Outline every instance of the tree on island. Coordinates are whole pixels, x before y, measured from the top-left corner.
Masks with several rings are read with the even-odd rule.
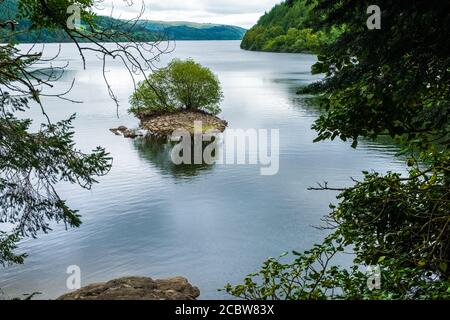
[[[191,59],[183,61],[175,58],[168,66],[153,73],[148,77],[148,81],[144,81],[139,84],[137,89],[130,99],[131,109],[130,107],[129,112],[139,117],[142,115],[165,113],[171,113],[184,110],[191,111],[204,111],[216,116],[221,110],[219,104],[223,98],[223,94],[221,89],[221,85],[216,75],[208,68],[202,66]]]

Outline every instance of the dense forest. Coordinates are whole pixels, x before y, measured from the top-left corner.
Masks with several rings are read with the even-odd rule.
[[[236,26],[209,24],[198,24],[186,22],[162,22],[142,20],[140,21],[125,21],[105,16],[96,16],[94,19],[95,24],[103,30],[108,30],[113,33],[117,30],[117,34],[132,34],[134,39],[144,42],[158,39],[183,40],[241,40],[247,30]],[[65,31],[61,29],[51,29],[45,28],[33,29],[29,27],[31,23],[29,19],[16,19],[18,14],[18,4],[17,0],[6,0],[0,4],[0,19],[4,21],[14,19],[19,21],[14,34],[5,29],[0,29],[0,42],[8,42],[13,34],[13,40],[22,43],[31,43],[40,42],[44,43],[59,42],[70,42],[72,41]],[[80,29],[89,34],[92,31],[88,30],[87,25],[82,22]],[[128,36],[116,39],[117,41],[127,41]]]
[[[275,6],[261,17],[256,25],[247,32],[241,44],[242,49],[257,51],[280,52],[290,52],[294,53],[307,52],[316,52],[321,45],[336,39],[339,32],[337,28],[333,28],[327,32],[320,30],[313,31],[312,26],[316,18],[312,10],[315,2],[308,0],[289,0]]]

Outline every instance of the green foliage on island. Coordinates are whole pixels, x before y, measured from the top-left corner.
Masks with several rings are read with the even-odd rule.
[[[249,30],[244,37],[241,44],[242,49],[257,51],[298,53],[307,52],[317,52],[321,45],[331,42],[336,39],[340,32],[340,28],[332,28],[328,31],[322,30],[313,30],[313,23],[316,17],[312,10],[316,1],[306,0],[286,1],[273,7],[270,11],[261,17],[256,25]]]
[[[219,104],[223,97],[220,82],[210,69],[202,66],[191,59],[185,61],[174,59],[168,66],[153,73],[145,80],[138,84],[138,88],[133,94],[130,99],[131,109],[130,107],[129,112],[137,116],[144,114],[159,113],[168,113],[183,110],[195,111],[200,110],[216,115],[221,111]]]
[[[128,34],[138,41],[146,42],[164,39],[171,40],[241,40],[247,30],[236,26],[212,24],[204,24],[185,22],[163,22],[142,20],[136,21],[125,21],[106,16],[86,16],[84,17],[97,26],[99,30],[107,30],[111,33],[124,34]],[[5,21],[14,19],[18,22],[13,33],[9,30],[0,28],[0,42],[7,42],[13,40],[19,43],[41,43],[64,42],[71,42],[72,40],[65,30],[59,27],[44,24],[38,28],[31,28],[32,24],[37,25],[33,18],[26,17],[19,14],[19,4],[21,3],[16,0],[6,0],[0,3],[0,20]],[[88,23],[82,22],[80,30],[88,35],[93,32],[90,28]],[[119,36],[114,40],[128,42],[128,36]],[[70,15],[65,13],[65,7],[60,10],[64,20]],[[51,4],[54,11],[56,6]],[[42,12],[36,14],[43,16]],[[82,42],[88,41],[81,38]]]
[[[291,262],[287,257],[266,260],[261,269],[244,280],[242,284],[225,287],[229,293],[240,298],[257,299],[450,299],[450,50],[448,38],[450,27],[448,16],[450,5],[448,1],[435,2],[426,0],[410,2],[379,0],[377,4],[382,10],[381,30],[368,30],[366,23],[368,18],[367,9],[374,1],[330,0],[319,0],[313,12],[322,18],[314,30],[345,25],[345,31],[335,41],[321,48],[318,61],[313,67],[313,73],[326,74],[325,80],[299,91],[300,93],[317,94],[324,112],[312,127],[319,133],[316,141],[334,140],[351,141],[355,149],[360,139],[375,139],[386,135],[404,146],[402,157],[409,156],[407,174],[395,173],[363,172],[363,177],[347,188],[330,187],[326,182],[313,190],[339,192],[337,204],[331,205],[323,227],[330,233],[323,242],[304,252],[294,252]],[[340,265],[337,259],[345,253],[352,254],[353,262],[349,267]]]

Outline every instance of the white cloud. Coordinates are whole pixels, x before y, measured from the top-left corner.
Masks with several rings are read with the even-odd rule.
[[[204,23],[212,23],[236,25],[248,28],[255,24],[259,18],[265,11],[269,11],[274,5],[281,2],[281,0],[159,0],[104,0],[98,4],[97,13],[104,15],[109,15],[113,5],[114,9],[113,16],[128,19],[135,18],[141,10],[143,1],[145,9],[142,19],[170,21],[184,21]]]

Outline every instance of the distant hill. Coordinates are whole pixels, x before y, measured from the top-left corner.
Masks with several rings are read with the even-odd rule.
[[[131,24],[123,24],[124,21],[105,16],[98,16],[96,23],[100,27],[108,29],[112,26],[116,27],[118,31],[125,31],[131,33],[137,41],[152,41],[159,38],[162,34],[170,40],[241,40],[247,30],[236,26],[212,24],[204,24],[188,22],[176,22],[150,21],[144,20],[140,21],[130,30]],[[14,40],[20,43],[32,43],[39,42],[43,43],[58,42],[70,42],[71,40],[63,30],[49,30],[45,29],[32,31],[27,31],[31,24],[26,20],[18,20],[19,24],[14,35]],[[17,0],[6,0],[0,3],[0,20],[4,21],[9,19],[13,19],[17,20]],[[0,42],[6,42],[10,40],[11,33],[4,29],[0,29]],[[122,39],[115,39],[119,41]]]
[[[170,39],[177,40],[242,40],[247,30],[240,27],[227,25],[209,24],[204,24],[188,22],[173,22],[151,21],[142,21],[141,26],[152,32],[165,32]]]

